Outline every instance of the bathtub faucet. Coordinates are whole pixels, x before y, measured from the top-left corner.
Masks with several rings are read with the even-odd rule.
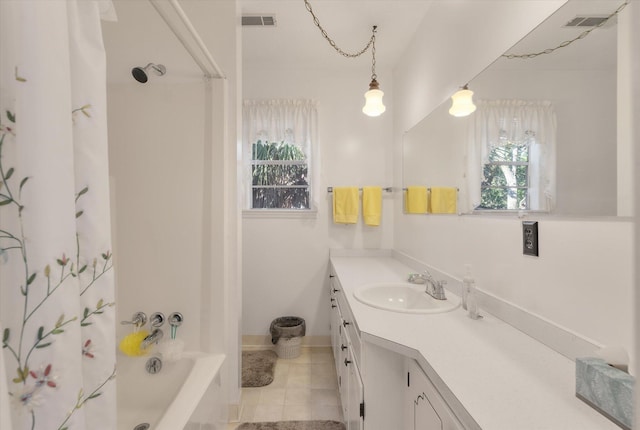
[[[142,350],[149,348],[151,345],[156,344],[163,338],[163,333],[161,329],[157,328],[155,328],[142,342],[140,346]]]

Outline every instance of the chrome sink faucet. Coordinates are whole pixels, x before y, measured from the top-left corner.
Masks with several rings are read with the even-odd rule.
[[[424,274],[419,274],[413,273],[409,275],[408,280],[409,283],[419,284],[423,284],[425,283],[427,278]]]
[[[427,269],[423,274],[410,274],[407,282],[418,284],[426,283],[426,288],[425,292],[432,297],[438,300],[446,300],[444,288],[446,281],[444,280],[436,281]]]

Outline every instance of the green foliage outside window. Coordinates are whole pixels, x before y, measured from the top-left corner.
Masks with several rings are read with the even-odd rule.
[[[309,209],[308,161],[304,153],[297,145],[280,142],[263,142],[259,140],[252,145],[252,208],[258,209]]]
[[[489,162],[484,165],[483,172],[484,179],[481,186],[481,203],[478,209],[504,210],[523,210],[529,208],[528,188],[529,184],[529,147],[523,144],[519,145],[508,141],[505,145],[493,147],[489,155]]]

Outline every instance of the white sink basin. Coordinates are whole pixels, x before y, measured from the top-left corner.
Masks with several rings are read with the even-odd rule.
[[[445,300],[438,300],[428,295],[425,291],[425,285],[419,285],[407,283],[382,283],[368,285],[361,287],[354,292],[354,297],[359,301],[365,304],[376,308],[398,312],[409,313],[424,314],[441,313],[448,312],[455,309],[460,305],[459,301],[455,296],[449,297]]]

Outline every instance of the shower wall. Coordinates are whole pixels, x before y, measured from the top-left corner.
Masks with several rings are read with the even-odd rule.
[[[241,291],[240,252],[240,226],[238,214],[236,144],[240,74],[238,67],[240,32],[238,16],[239,6],[235,0],[202,1],[180,0],[179,4],[226,78],[206,81],[201,70],[182,44],[147,1],[115,0],[119,20],[105,28],[108,69],[110,172],[114,189],[114,233],[118,303],[118,319],[129,319],[134,311],[182,312],[186,320],[177,332],[188,348],[226,354],[226,359],[221,374],[221,391],[233,414],[240,398],[239,376]],[[146,64],[151,61],[167,66],[167,74],[161,77],[151,75],[148,84],[134,82],[130,72],[132,67]],[[169,19],[183,37],[192,42],[176,15]],[[127,327],[119,327],[118,336],[126,334]]]
[[[143,85],[134,82],[130,84],[113,84],[108,86],[109,104],[109,131],[111,176],[115,185],[116,230],[116,279],[119,320],[129,319],[135,311],[170,313],[177,310],[183,313],[185,321],[178,331],[178,337],[183,339],[188,349],[200,349],[200,292],[202,285],[203,191],[205,141],[204,136],[205,124],[204,111],[205,95],[203,83],[162,84],[158,83]],[[123,326],[119,328],[119,338],[130,328]]]

